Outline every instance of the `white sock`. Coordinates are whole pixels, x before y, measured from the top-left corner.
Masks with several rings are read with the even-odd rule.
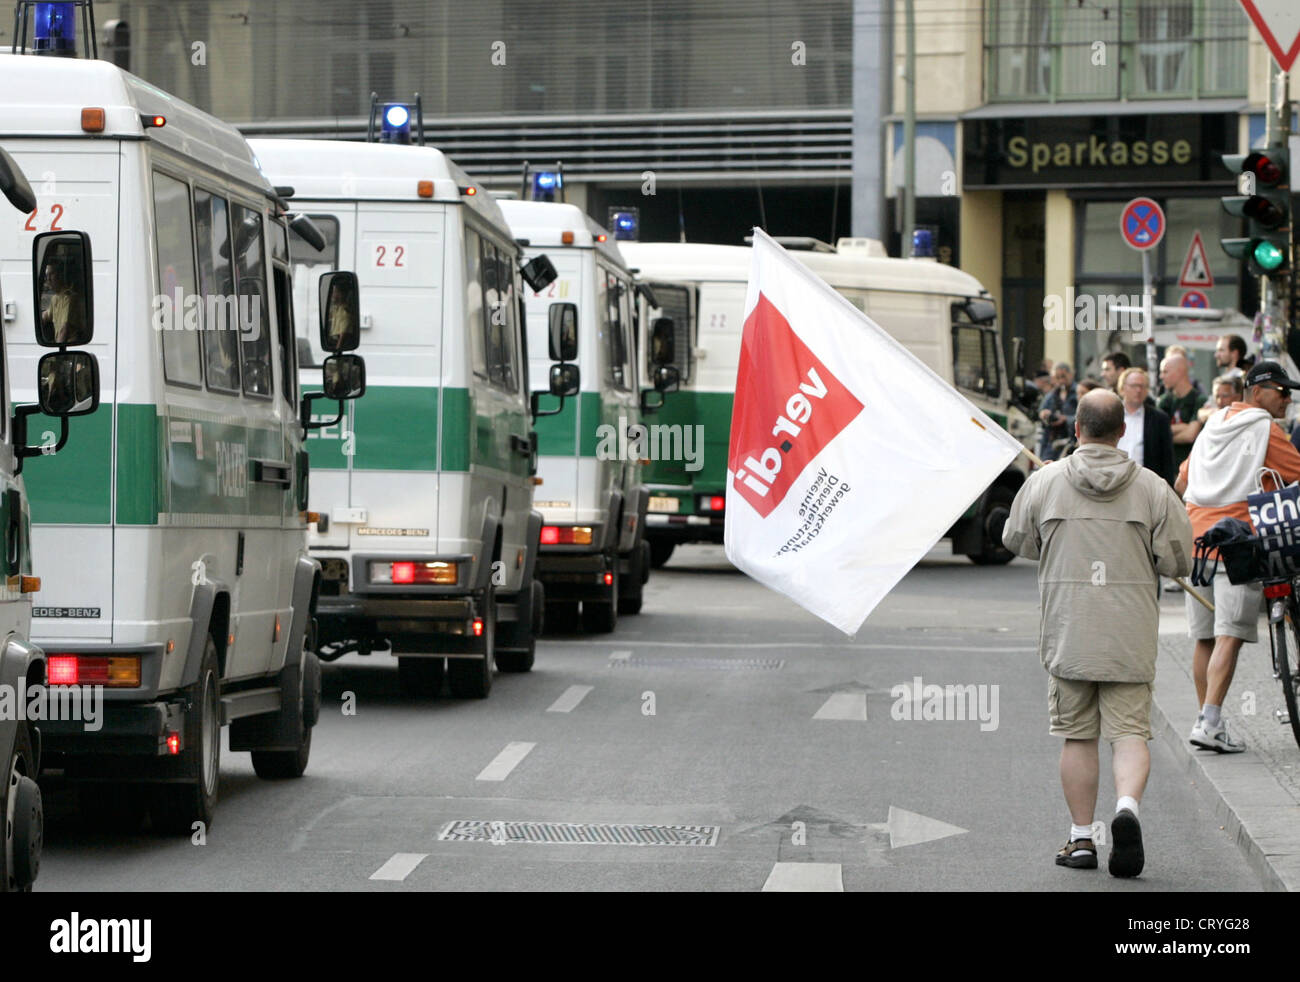
[[[1202,707],[1201,716],[1209,727],[1216,728],[1221,724],[1221,707],[1217,705],[1212,705],[1207,703]]]
[[[1122,796],[1118,798],[1116,805],[1116,815],[1123,809],[1128,809],[1133,813],[1134,817],[1138,817],[1139,805],[1137,800],[1130,796]]]
[[[1080,839],[1092,839],[1092,825],[1087,825],[1081,826],[1072,824],[1070,837],[1072,841]]]

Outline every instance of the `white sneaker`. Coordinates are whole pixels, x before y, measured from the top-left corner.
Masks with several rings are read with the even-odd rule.
[[[1218,728],[1210,728],[1203,718],[1199,718],[1192,729],[1189,739],[1192,744],[1203,749],[1215,750],[1220,753],[1240,753],[1246,749],[1246,741],[1232,737],[1229,733],[1225,723],[1221,722]]]

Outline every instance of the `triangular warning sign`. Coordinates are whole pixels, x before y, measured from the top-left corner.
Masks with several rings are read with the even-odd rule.
[[[1212,288],[1214,283],[1204,245],[1200,232],[1196,231],[1194,235],[1182,267],[1179,282],[1179,286],[1188,288],[1195,287]]]
[[[1282,71],[1289,71],[1300,53],[1300,6],[1293,0],[1238,0],[1255,25]]]

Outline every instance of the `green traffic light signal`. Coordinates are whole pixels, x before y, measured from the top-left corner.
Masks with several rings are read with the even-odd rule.
[[[1253,263],[1266,273],[1275,271],[1282,266],[1286,258],[1284,250],[1274,243],[1267,240],[1261,240],[1255,246],[1252,253]]]
[[[1233,258],[1246,262],[1251,276],[1270,276],[1286,272],[1290,264],[1291,191],[1289,187],[1290,163],[1287,147],[1274,144],[1262,151],[1222,156],[1223,164],[1238,177],[1238,194],[1220,198],[1225,212],[1247,221],[1247,238],[1221,239],[1223,250]]]

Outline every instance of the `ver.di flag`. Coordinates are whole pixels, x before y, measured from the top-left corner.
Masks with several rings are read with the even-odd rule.
[[[755,228],[729,448],[724,541],[728,559],[754,579],[786,595],[847,634],[854,634],[877,604],[931,548],[1021,451],[1020,444],[881,328],[764,234]],[[946,304],[934,316],[947,317]]]

